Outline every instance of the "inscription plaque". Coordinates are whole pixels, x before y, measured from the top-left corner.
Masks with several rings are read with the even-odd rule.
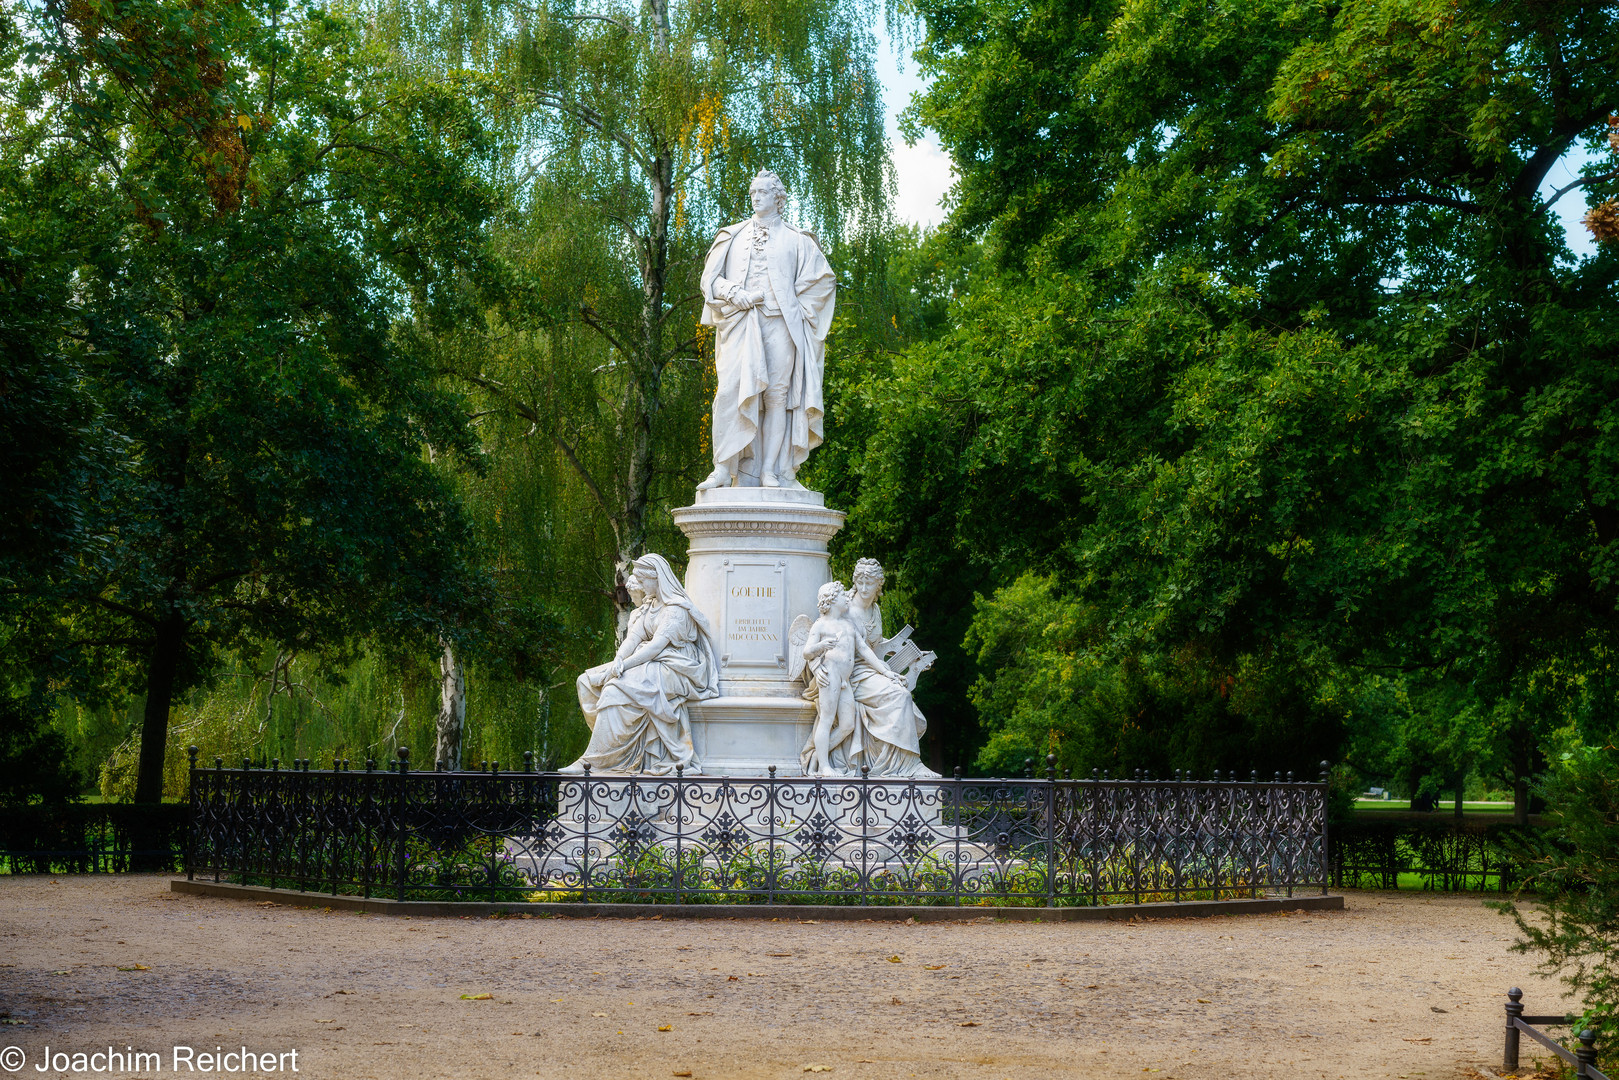
[[[733,666],[778,668],[786,664],[785,652],[787,600],[784,563],[777,561],[728,561],[725,572],[722,664]]]

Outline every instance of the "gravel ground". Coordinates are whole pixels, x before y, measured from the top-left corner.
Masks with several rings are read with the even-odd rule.
[[[30,1077],[44,1054],[112,1047],[162,1052],[162,1067],[127,1075],[173,1076],[172,1046],[298,1052],[299,1075],[320,1078],[782,1078],[814,1071],[855,1078],[1131,1077],[1158,1080],[1244,1076],[1453,1080],[1500,1061],[1503,990],[1522,984],[1532,1013],[1562,1010],[1554,989],[1529,975],[1529,959],[1509,952],[1511,924],[1473,897],[1351,893],[1345,912],[1106,923],[906,923],[701,920],[399,918],[171,894],[165,876],[0,877],[0,1014],[0,1045],[23,1048]]]

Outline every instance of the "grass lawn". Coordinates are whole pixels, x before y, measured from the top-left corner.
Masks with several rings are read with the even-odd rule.
[[[1409,800],[1389,800],[1359,799],[1354,803],[1356,811],[1375,811],[1382,810],[1407,811],[1411,808]],[[1514,804],[1509,801],[1464,801],[1463,806],[1464,812],[1493,813],[1510,813]],[[1454,812],[1454,800],[1441,800],[1437,805],[1435,813]]]

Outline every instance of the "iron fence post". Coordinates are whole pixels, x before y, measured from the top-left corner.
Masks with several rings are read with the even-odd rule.
[[[398,773],[396,808],[396,827],[398,831],[398,838],[396,864],[396,898],[401,901],[405,899],[407,854],[406,848],[407,828],[405,823],[408,775],[409,747],[400,746],[396,751],[398,762]]]
[[[1509,1001],[1505,1006],[1506,1022],[1503,1061],[1503,1071],[1508,1072],[1516,1071],[1519,1065],[1520,1041],[1520,1032],[1513,1022],[1524,1014],[1524,1007],[1521,1000],[1524,993],[1518,987],[1512,987],[1508,992]]]
[[[591,765],[586,761],[583,765],[583,798],[582,802],[583,822],[583,867],[581,900],[585,903],[589,903],[590,881],[594,863],[590,841]]]
[[[683,859],[683,809],[684,787],[684,764],[676,764],[675,800],[676,826],[674,874],[676,905],[684,904]]]
[[[194,880],[194,865],[195,833],[197,828],[199,799],[197,768],[197,760],[199,749],[196,745],[190,745],[187,750],[189,759],[188,788],[188,816],[185,853],[185,866],[187,881]]]
[[[1577,1063],[1576,1076],[1579,1080],[1586,1080],[1595,1076],[1597,1072],[1595,1068],[1597,1057],[1594,1045],[1594,1032],[1588,1028],[1579,1033],[1578,1038],[1581,1044],[1575,1051],[1575,1055]]]
[[[961,901],[962,882],[965,873],[961,856],[962,836],[966,818],[964,793],[960,765],[953,768],[953,785],[952,806],[954,817],[952,832],[954,854],[951,869],[953,889],[956,905],[960,907]]]
[[[1322,806],[1321,859],[1321,872],[1322,876],[1321,895],[1327,895],[1331,873],[1331,859],[1329,809],[1329,787],[1330,765],[1329,761],[1321,761],[1320,766],[1320,781]]]
[[[766,869],[767,903],[774,904],[777,881],[776,858],[776,838],[775,834],[777,797],[777,766],[772,764],[768,767],[767,796],[767,850]]]
[[[1056,886],[1056,865],[1055,861],[1056,841],[1056,754],[1048,754],[1046,760],[1047,765],[1046,774],[1046,876],[1047,893],[1046,906],[1050,908],[1055,906]]]
[[[861,828],[861,863],[857,877],[861,902],[868,900],[871,885],[870,878],[871,864],[869,846],[869,816],[870,796],[869,765],[862,764],[861,769],[861,779],[859,804]]]

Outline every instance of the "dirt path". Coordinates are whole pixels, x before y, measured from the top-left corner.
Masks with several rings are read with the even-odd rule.
[[[129,1047],[163,1053],[162,1068],[129,1075],[173,1076],[172,1046],[298,1052],[299,1075],[320,1078],[786,1078],[824,1064],[835,1078],[1105,1078],[1321,1077],[1453,1080],[1499,1060],[1502,992],[1513,982],[1525,987],[1532,1012],[1562,1009],[1553,989],[1530,976],[1528,959],[1508,952],[1510,923],[1471,897],[1353,893],[1344,913],[1164,920],[1138,924],[931,924],[628,920],[414,919],[290,908],[172,894],[161,876],[0,878],[0,1011],[26,1023],[0,1027],[0,1045],[25,1049],[31,1077],[43,1053]]]

